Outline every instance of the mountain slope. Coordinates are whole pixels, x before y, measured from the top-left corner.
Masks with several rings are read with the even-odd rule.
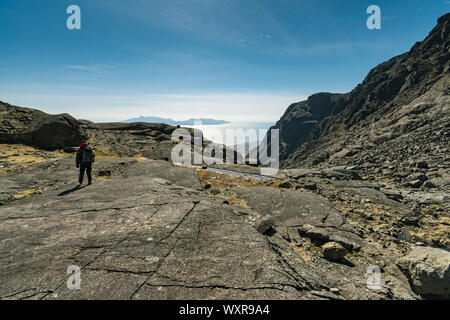
[[[397,162],[402,165],[411,160],[428,159],[431,164],[442,165],[448,162],[449,112],[450,77],[450,13],[438,19],[438,24],[424,41],[416,43],[409,52],[393,58],[379,65],[369,72],[364,81],[348,94],[318,94],[311,97],[306,101],[291,105],[275,127],[280,129],[281,151],[282,166],[289,168],[316,165],[358,165],[370,163],[376,164]]]

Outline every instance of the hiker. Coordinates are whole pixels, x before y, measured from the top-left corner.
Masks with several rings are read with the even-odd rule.
[[[84,142],[80,145],[80,149],[77,151],[76,160],[76,167],[81,169],[80,170],[79,181],[80,186],[83,182],[84,175],[85,171],[86,171],[88,179],[88,185],[92,185],[92,163],[94,163],[95,154],[94,154],[93,150],[89,147],[88,142]]]

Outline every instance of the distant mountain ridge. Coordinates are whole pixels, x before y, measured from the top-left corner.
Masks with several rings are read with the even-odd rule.
[[[196,119],[192,118],[187,120],[180,121],[176,121],[172,119],[168,118],[157,117],[149,116],[148,117],[140,116],[141,117],[125,120],[124,122],[128,123],[137,122],[160,123],[171,125],[179,125],[183,126],[190,125],[195,125],[195,122],[201,121],[203,125],[213,125],[226,124],[230,123],[229,121],[212,119],[208,118],[202,118]]]

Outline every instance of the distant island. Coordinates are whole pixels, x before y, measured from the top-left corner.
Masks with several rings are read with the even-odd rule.
[[[226,124],[230,123],[229,121],[212,119],[207,118],[191,119],[186,120],[182,121],[176,121],[172,119],[168,118],[155,117],[151,116],[147,117],[142,116],[140,117],[123,121],[127,123],[137,122],[160,123],[166,124],[169,125],[177,125],[184,126],[188,125],[190,126],[195,125],[195,121],[196,122],[202,121],[202,125],[215,125]]]

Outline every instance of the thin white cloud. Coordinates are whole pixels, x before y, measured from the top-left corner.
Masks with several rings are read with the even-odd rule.
[[[95,72],[107,70],[111,70],[115,69],[115,67],[108,65],[101,65],[98,64],[94,65],[89,65],[91,66],[85,65],[68,65],[64,66],[65,68],[74,70],[85,71]]]
[[[326,54],[334,53],[336,50],[346,52],[355,49],[372,47],[374,43],[355,43],[349,42],[325,43],[303,43],[299,35],[289,28],[285,21],[276,16],[261,0],[246,0],[246,5],[242,7],[242,2],[230,0],[181,0],[161,1],[139,0],[119,1],[99,0],[95,2],[107,10],[112,10],[166,31],[187,35],[191,37],[227,45],[247,48],[267,55],[286,56],[292,55],[296,56]],[[299,2],[283,2],[287,9],[298,10]],[[393,19],[396,17],[384,17],[385,21]]]
[[[306,46],[300,46],[285,48],[277,53],[280,55],[288,55],[301,56],[312,55],[329,54],[344,53],[356,49],[364,49],[362,48],[371,49],[378,49],[383,47],[385,45],[382,43],[366,42],[356,42],[349,41],[345,42],[339,42],[323,44],[317,44]]]
[[[140,116],[155,116],[168,117],[177,120],[192,118],[212,118],[233,121],[273,121],[277,121],[291,103],[306,99],[306,95],[275,93],[237,93],[185,94],[118,95],[104,94],[63,94],[59,95],[49,94],[12,94],[0,91],[1,100],[16,105],[39,109],[49,113],[69,113],[80,119],[89,119],[95,121],[119,121]]]
[[[290,45],[297,37],[288,31],[285,25],[281,22],[258,0],[248,0],[244,7],[241,1],[205,0],[177,0],[165,1],[131,0],[124,2],[120,1],[98,0],[97,4],[106,10],[112,10],[128,16],[135,20],[143,21],[155,27],[177,33],[185,34],[201,39],[231,45],[243,45],[260,49],[266,46],[273,37]]]
[[[381,20],[384,21],[389,21],[394,20],[398,17],[394,16],[388,16],[382,15]]]
[[[66,65],[65,68],[69,69],[85,71],[95,71],[99,69],[95,67],[84,66],[82,65]]]

